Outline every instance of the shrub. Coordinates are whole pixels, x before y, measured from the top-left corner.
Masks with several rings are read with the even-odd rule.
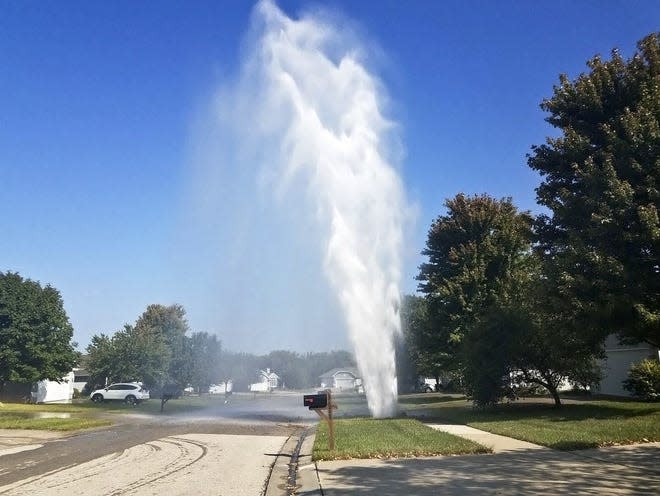
[[[646,359],[638,363],[632,365],[628,373],[628,378],[623,383],[625,389],[637,396],[649,401],[656,401],[660,400],[660,361],[651,359]]]
[[[81,393],[80,393],[79,389],[75,388],[73,390],[73,399],[79,399],[81,397]]]

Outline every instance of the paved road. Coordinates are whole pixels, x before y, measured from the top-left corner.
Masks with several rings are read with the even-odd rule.
[[[0,495],[98,495],[207,494],[258,495],[264,493],[272,465],[287,439],[316,419],[301,407],[300,395],[290,396],[282,395],[263,398],[245,398],[233,401],[226,405],[221,401],[214,402],[213,407],[193,415],[152,417],[136,413],[119,418],[123,423],[114,427],[53,440],[35,440],[29,448],[11,447],[0,450]]]

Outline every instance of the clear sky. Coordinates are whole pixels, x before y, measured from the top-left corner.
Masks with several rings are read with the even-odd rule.
[[[342,328],[316,334],[303,327],[288,335],[262,321],[255,329],[227,323],[217,317],[231,284],[220,287],[212,282],[223,275],[210,260],[222,259],[222,248],[186,229],[197,118],[220,86],[236,76],[244,49],[253,4],[244,0],[183,2],[3,1],[0,11],[0,271],[10,270],[60,289],[81,350],[95,332],[111,333],[136,319],[149,303],[183,303],[192,329],[217,333],[228,349],[262,352],[281,348],[307,351],[348,347]],[[374,54],[370,64],[389,94],[388,117],[397,122],[405,154],[399,167],[407,193],[419,213],[406,242],[403,290],[411,292],[429,224],[443,209],[443,201],[459,192],[511,196],[520,208],[538,211],[534,190],[540,179],[526,167],[525,153],[551,133],[538,104],[551,93],[561,72],[573,77],[586,69],[585,60],[600,52],[606,58],[615,46],[629,57],[639,39],[660,27],[660,1],[469,1],[328,0],[321,4],[352,29]],[[282,0],[277,4],[293,19],[319,4],[294,0]],[[292,307],[287,294],[275,291],[264,305],[280,308],[283,315]],[[246,302],[242,308],[223,308],[223,313],[259,314],[260,303]],[[282,271],[240,284],[282,287],[274,278]]]

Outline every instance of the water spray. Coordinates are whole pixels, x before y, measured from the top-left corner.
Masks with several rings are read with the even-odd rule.
[[[391,151],[397,148],[395,126],[382,114],[386,97],[381,83],[362,62],[365,51],[353,36],[312,14],[295,20],[288,17],[271,1],[261,1],[255,9],[252,40],[242,74],[232,97],[236,104],[235,112],[243,117],[239,133],[260,150],[261,165],[260,180],[278,194],[295,196],[301,208],[310,212],[322,236],[324,273],[342,308],[372,416],[386,417],[395,415],[397,391],[394,349],[394,339],[401,331],[399,311],[402,243],[406,201],[401,180],[391,162]]]

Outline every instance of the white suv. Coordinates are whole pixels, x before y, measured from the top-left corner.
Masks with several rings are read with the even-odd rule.
[[[142,401],[150,398],[149,391],[143,388],[141,383],[133,382],[128,383],[115,383],[103,389],[98,389],[92,392],[90,395],[91,400],[96,403],[100,403],[106,400],[121,400],[128,404],[134,405]]]

